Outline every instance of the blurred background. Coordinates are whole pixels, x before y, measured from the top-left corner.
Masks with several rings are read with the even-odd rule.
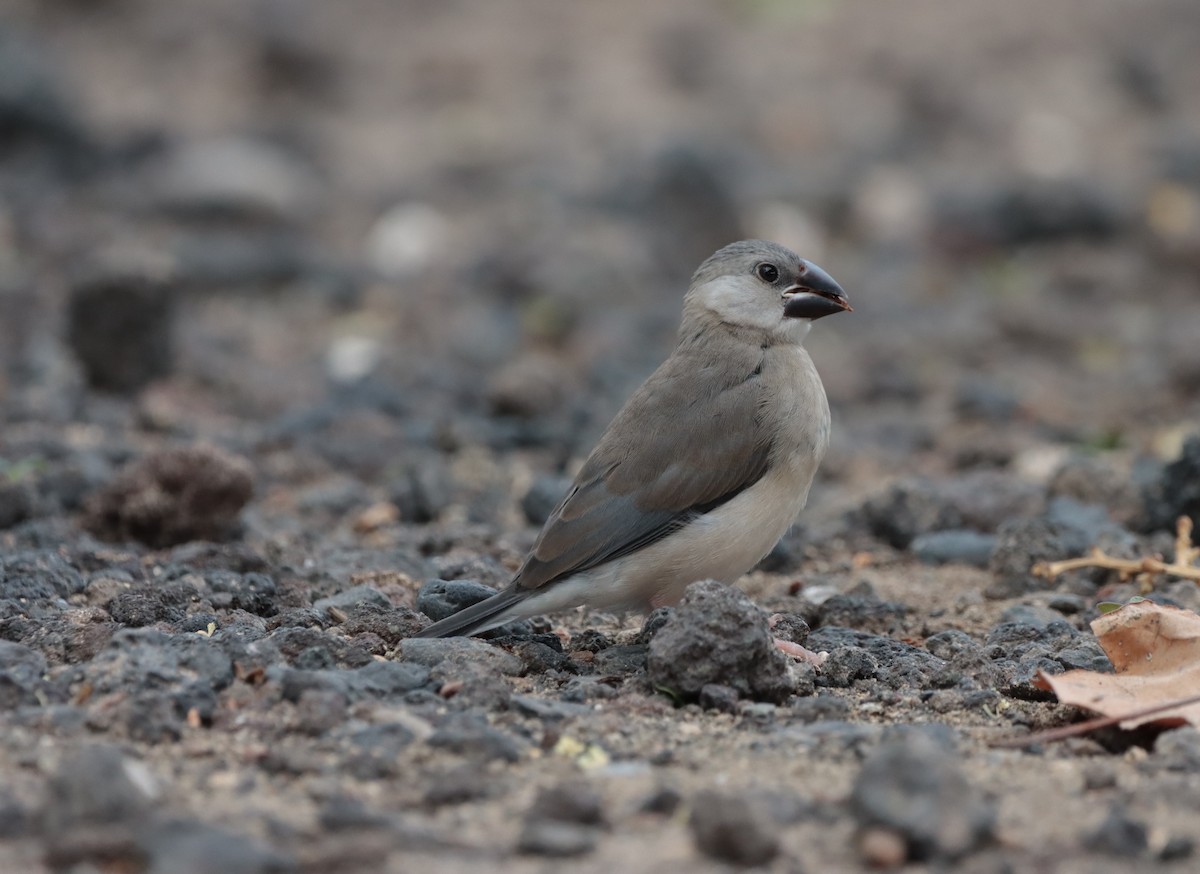
[[[271,538],[310,538],[312,519],[346,520],[381,500],[401,523],[459,519],[507,528],[535,522],[628,393],[670,350],[686,279],[701,260],[724,243],[751,235],[778,240],[819,263],[847,288],[855,314],[821,322],[809,343],[834,406],[837,438],[813,500],[844,510],[900,475],[996,469],[1044,479],[1071,453],[1110,453],[1132,468],[1140,457],[1171,457],[1200,416],[1200,16],[1194,0],[1009,1],[723,0],[567,4],[556,0],[2,0],[0,8],[0,458],[11,476],[33,470],[36,486],[6,512],[5,526],[73,508],[118,465],[152,447],[205,439],[250,457],[260,484],[249,525]]]

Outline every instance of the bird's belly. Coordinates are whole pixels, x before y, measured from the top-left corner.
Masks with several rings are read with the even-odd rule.
[[[703,579],[732,583],[749,570],[769,552],[793,523],[806,501],[812,474],[809,470],[770,473],[756,484],[725,504],[691,522],[684,528],[622,560],[618,575],[620,600],[628,607],[662,606],[676,603],[690,583]]]

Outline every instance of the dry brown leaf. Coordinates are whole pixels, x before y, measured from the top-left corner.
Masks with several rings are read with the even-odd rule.
[[[1200,704],[1195,702],[1146,715],[1138,712],[1200,695],[1200,614],[1141,600],[1093,620],[1091,627],[1116,670],[1114,674],[1077,670],[1058,675],[1039,674],[1037,685],[1053,691],[1062,702],[1118,718],[1125,714],[1131,715],[1120,723],[1123,729],[1132,729],[1144,724],[1177,725],[1185,722],[1200,726]]]

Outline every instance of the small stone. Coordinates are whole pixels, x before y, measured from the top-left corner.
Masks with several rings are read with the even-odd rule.
[[[692,799],[692,812],[689,824],[697,847],[705,854],[720,861],[735,865],[760,866],[769,863],[779,852],[778,826],[767,812],[751,796],[704,791]]]
[[[551,787],[540,792],[527,814],[529,818],[578,823],[583,825],[604,826],[606,821],[603,805],[603,800],[598,792],[586,783],[578,782],[568,782]]]
[[[652,684],[666,688],[688,699],[695,699],[706,684],[715,683],[729,686],[742,696],[755,700],[782,701],[796,688],[786,656],[775,647],[767,615],[737,589],[712,581],[691,584],[682,601],[661,631],[651,639],[647,656],[647,673]]]
[[[463,766],[436,776],[430,784],[424,795],[424,803],[431,807],[453,806],[487,798],[489,781],[482,779],[476,766]]]
[[[979,848],[991,838],[994,824],[994,809],[967,780],[952,749],[940,738],[927,731],[908,729],[881,743],[864,764],[852,791],[851,806],[862,828],[886,828],[902,836],[907,848],[907,858],[914,861],[957,860]]]
[[[253,494],[253,476],[250,462],[211,446],[198,445],[154,453],[126,467],[106,486],[87,500],[84,525],[97,536],[112,540],[135,540],[159,549],[193,540],[223,540],[237,524],[238,514]]]
[[[675,813],[683,802],[683,796],[678,790],[672,787],[666,786],[658,789],[646,798],[639,807],[642,812],[669,816]]]
[[[903,864],[907,857],[907,849],[904,836],[893,830],[879,827],[872,827],[864,830],[859,839],[860,853],[867,864],[877,868],[896,868]]]
[[[498,593],[496,589],[475,580],[448,580],[436,579],[428,582],[422,586],[417,595],[416,609],[435,621],[445,619],[468,607],[487,599]]]
[[[536,478],[530,488],[521,500],[521,508],[530,524],[538,526],[542,525],[566,494],[571,486],[571,481],[568,477],[544,475]]]
[[[1115,806],[1110,809],[1109,814],[1096,830],[1084,839],[1085,845],[1093,852],[1121,858],[1133,858],[1141,856],[1146,853],[1148,845],[1148,831],[1144,824],[1130,818],[1125,810],[1119,806]]]
[[[818,685],[836,688],[849,687],[856,680],[874,678],[878,669],[877,663],[867,651],[857,646],[844,646],[832,650],[822,665],[818,680]]]
[[[518,841],[517,850],[522,853],[557,858],[567,858],[585,855],[593,851],[597,843],[598,836],[597,829],[573,823],[551,820],[535,819],[527,822],[523,828]]]
[[[95,745],[85,747],[64,760],[50,781],[44,816],[48,832],[61,832],[85,825],[127,823],[140,820],[152,809],[157,792],[154,780],[144,765],[126,758],[114,747]]]
[[[703,709],[714,710],[727,713],[734,713],[738,712],[739,697],[737,691],[731,687],[713,683],[715,684],[707,684],[701,688],[698,697],[698,702]]]
[[[809,625],[801,615],[794,613],[779,613],[770,617],[769,621],[772,634],[777,639],[803,646],[807,641],[811,630]]]
[[[1148,487],[1144,496],[1146,523],[1146,531],[1168,530],[1174,531],[1178,517],[1188,515],[1200,528],[1200,434],[1192,436],[1185,441],[1180,457],[1164,467],[1158,480]]]
[[[139,845],[146,862],[145,874],[289,874],[297,869],[292,859],[249,837],[193,820],[168,820],[153,825],[139,835]]]
[[[23,481],[10,481],[6,479],[6,472],[0,467],[0,530],[10,528],[32,517],[36,508],[36,496],[30,483]]]
[[[146,189],[161,208],[189,215],[233,217],[254,220],[269,219],[292,221],[307,217],[320,203],[316,174],[302,161],[277,146],[262,140],[229,136],[210,140],[182,144],[168,152],[153,170]]]
[[[458,665],[477,664],[510,676],[519,676],[524,670],[524,665],[520,659],[509,653],[476,638],[408,638],[399,643],[399,656],[401,660],[432,667],[448,663]]]
[[[887,493],[867,501],[861,511],[869,528],[873,534],[897,549],[906,549],[918,535],[932,531],[961,528],[963,523],[962,514],[942,493],[926,480],[912,480],[894,484]]]
[[[174,364],[175,290],[170,264],[140,253],[113,252],[105,255],[102,263],[90,265],[71,286],[67,310],[67,338],[72,350],[82,365],[89,383],[95,388],[122,393],[135,392],[150,382],[168,375]]]
[[[936,565],[947,564],[964,564],[977,567],[987,567],[996,543],[996,536],[969,530],[962,529],[939,531],[921,535],[913,540],[910,548],[920,561],[926,564]]]
[[[310,689],[301,693],[296,707],[295,726],[298,731],[315,737],[324,736],[347,719],[347,699],[340,693],[333,690]]]
[[[342,591],[334,595],[319,599],[313,602],[313,607],[319,610],[340,609],[344,611],[360,604],[368,604],[377,606],[381,608],[388,608],[392,606],[386,596],[373,586],[368,584],[362,584]]]
[[[1003,524],[998,531],[996,545],[988,565],[996,579],[985,590],[985,596],[995,599],[1014,597],[1044,588],[1045,582],[1033,576],[1029,571],[1037,562],[1059,560],[1081,554],[1089,545],[1075,532],[1063,525],[1040,518],[1014,519]]]

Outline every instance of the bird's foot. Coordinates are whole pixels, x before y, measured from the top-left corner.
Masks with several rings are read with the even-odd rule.
[[[789,656],[808,662],[819,668],[829,656],[827,652],[814,652],[797,643],[779,638],[774,638],[775,647]]]

